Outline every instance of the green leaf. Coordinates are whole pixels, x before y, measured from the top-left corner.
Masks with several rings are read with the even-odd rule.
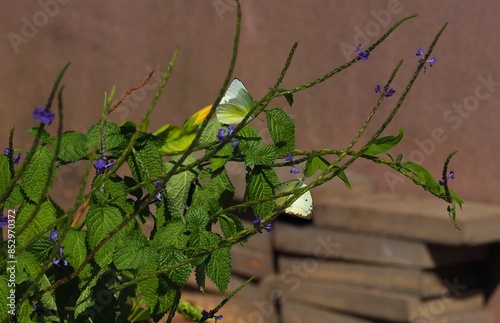
[[[10,183],[11,177],[10,171],[9,160],[6,156],[2,155],[0,155],[0,195],[3,195],[6,191]]]
[[[216,155],[211,158],[210,159],[210,165],[212,172],[216,172],[217,171],[225,165],[227,161],[231,158],[234,152],[234,148],[232,147],[232,143],[227,143],[225,144],[224,144],[222,149],[219,150],[216,154]]]
[[[123,222],[123,218],[119,209],[111,206],[101,206],[92,204],[89,209],[86,220],[87,228],[87,239],[90,249],[95,248],[103,238],[107,236],[111,231]],[[118,242],[125,234],[124,230],[120,230],[115,236],[105,243],[103,247],[96,252],[95,259],[99,266],[104,267],[110,263],[112,259],[111,257],[113,253],[118,246]]]
[[[349,189],[353,189],[352,188],[348,179],[347,176],[344,171],[340,171],[337,176],[343,181],[345,186]],[[335,167],[332,167],[332,172],[336,172],[336,171],[341,168],[337,166],[333,166]]]
[[[16,254],[16,284],[20,284],[24,282],[32,282],[42,270],[39,263],[34,255],[27,251],[23,251],[23,252]]]
[[[46,129],[44,128],[41,133],[40,136],[40,141],[43,143],[48,143],[50,140],[50,135]],[[33,135],[34,136],[36,136],[39,130],[39,126],[35,126],[35,127],[30,128],[27,132]]]
[[[277,149],[278,153],[282,154],[286,154],[295,149],[295,126],[292,119],[288,116],[284,110],[280,109],[270,109],[266,111],[269,132]]]
[[[149,309],[154,309],[158,301],[158,297],[157,292],[159,284],[159,280],[158,276],[153,276],[149,278],[141,281],[137,283],[137,292],[142,296],[144,301]],[[138,277],[144,276],[156,271],[158,267],[157,259],[156,257],[149,262],[140,268],[139,267],[138,273]]]
[[[192,206],[200,206],[210,214],[218,211],[221,209],[229,207],[233,200],[235,189],[230,180],[225,169],[218,176],[211,178],[208,172],[202,174],[200,181],[201,186],[197,186],[193,196]]]
[[[240,130],[234,138],[239,141],[238,145],[237,147],[241,150],[243,154],[247,155],[249,151],[261,146],[262,146],[262,139],[260,133],[251,126],[246,125]]]
[[[219,223],[223,234],[226,239],[244,229],[244,226],[241,220],[236,216],[232,214],[221,214],[218,218]]]
[[[318,170],[325,171],[326,171],[330,164],[327,160],[320,156],[316,156],[311,159],[308,159],[306,163],[305,168],[304,174],[306,178],[313,176]]]
[[[395,146],[400,142],[403,137],[403,131],[402,127],[399,127],[397,136],[388,136],[376,139],[364,153],[364,155],[369,155],[374,156],[383,153],[387,152],[390,149]]]
[[[27,196],[33,201],[37,201],[41,199],[46,184],[48,179],[48,188],[52,187],[53,182],[55,178],[56,172],[52,165],[53,155],[46,146],[40,146],[35,152],[32,159],[26,168],[26,170],[22,178],[22,187]],[[49,180],[49,172],[52,167],[52,174]]]
[[[196,267],[195,272],[195,278],[198,288],[201,291],[199,292],[205,293],[206,275],[206,267],[205,263],[202,263]]]
[[[276,146],[269,145],[267,146],[260,146],[255,149],[248,151],[245,157],[245,166],[249,166],[260,165],[268,166],[273,165],[275,161],[279,156]]]
[[[0,275],[0,297],[3,301],[0,304],[0,320],[3,322],[8,315],[10,310],[12,315],[13,313],[15,316],[15,305],[13,305],[12,309],[8,304],[9,297],[11,294],[10,295],[10,290],[15,287],[15,281],[9,281],[9,280],[6,276],[2,275],[1,277]]]
[[[154,260],[156,256],[155,250],[151,247],[146,239],[138,239],[135,237],[127,237],[123,245],[116,251],[114,255],[113,260],[118,270],[131,269],[138,269],[141,267]]]
[[[14,185],[13,189],[3,205],[3,208],[13,208],[22,204],[24,197],[21,190],[21,186],[19,185]],[[2,204],[0,204],[0,207],[2,207]],[[1,196],[2,192],[0,192]]]
[[[66,258],[70,264],[73,268],[78,268],[84,261],[87,256],[87,250],[85,242],[86,236],[86,231],[75,230],[74,228],[70,228],[66,234],[62,243],[64,247],[64,254]],[[91,269],[90,265],[86,265],[86,266],[79,275],[80,279],[85,279],[90,277],[90,273]]]
[[[423,188],[427,190],[436,194],[440,194],[441,186],[426,169],[422,166],[416,163],[412,162],[406,162],[402,164],[403,168],[408,170],[416,176],[416,178],[425,184]]]
[[[172,176],[166,184],[165,191],[167,198],[167,206],[173,217],[183,217],[186,207],[190,189],[191,189],[191,185],[197,176],[191,169]],[[197,160],[192,156],[188,156],[182,165],[188,165],[195,162]],[[165,172],[168,173],[172,169],[173,165],[172,163],[165,163]],[[174,158],[173,163],[175,163],[178,158]]]
[[[187,230],[191,232],[199,230],[205,230],[205,228],[208,224],[210,220],[208,213],[200,206],[192,206],[194,207],[190,207],[186,215],[187,229]]]
[[[28,251],[34,255],[39,263],[45,262],[48,258],[49,255],[53,248],[54,244],[45,237],[42,237],[33,243],[28,249]]]
[[[152,193],[156,188],[152,181],[163,175],[163,162],[157,146],[153,141],[147,141],[144,146],[136,148],[136,150],[131,154],[127,156],[127,162],[134,178],[139,183],[146,181],[151,181],[143,186],[149,191],[147,192]]]
[[[120,127],[116,124],[107,120],[104,124],[104,136],[106,149],[109,150],[114,148],[124,143],[124,137],[121,133]],[[101,124],[97,123],[92,125],[87,134],[86,150],[98,148],[96,149],[101,150],[101,139],[100,134]]]
[[[192,262],[192,266],[196,266],[202,263],[208,257],[205,255],[200,256],[200,252],[197,250],[208,248],[216,244],[220,241],[220,237],[215,233],[208,231],[199,230],[194,232],[190,235],[188,246],[193,249],[187,252],[188,258],[196,258]]]
[[[152,315],[153,322],[158,322],[173,305],[177,297],[180,292],[179,288],[172,283],[166,278],[162,277],[159,280],[159,285],[157,291],[158,300],[157,305],[155,308],[155,313],[159,313],[156,315]]]
[[[202,147],[215,142],[219,140],[217,138],[218,132],[218,130],[222,128],[222,126],[218,120],[216,119],[218,118],[214,118],[209,121],[200,138],[200,142],[199,143]]]
[[[175,265],[186,260],[187,259],[186,255],[181,252],[177,250],[168,250],[162,250],[159,255],[159,268],[164,268],[170,266]],[[188,263],[180,266],[173,269],[166,274],[171,280],[175,284],[179,287],[182,287],[189,278],[191,271],[191,265]]]
[[[85,313],[87,309],[92,307],[96,303],[92,296],[93,292],[92,292],[96,285],[100,277],[96,275],[94,276],[90,276],[90,279],[81,291],[76,303],[74,311],[74,317],[77,318],[80,314]]]
[[[184,234],[186,230],[186,226],[182,219],[176,218],[167,222],[166,226],[159,228],[155,234],[153,240],[154,244],[153,246],[157,248],[170,248],[168,247],[177,248],[184,247],[187,243],[188,237]]]
[[[258,200],[262,198],[273,196],[273,188],[279,183],[279,179],[273,169],[266,167],[257,166],[247,173],[246,180],[247,184],[245,197],[247,201],[251,201]],[[253,210],[255,215],[260,215],[264,217],[273,212],[276,203],[272,200],[252,205]]]
[[[211,255],[207,265],[207,275],[214,283],[221,292],[225,292],[228,286],[231,276],[231,256],[229,247],[223,247],[225,248],[216,249]]]
[[[85,134],[73,131],[66,131],[61,136],[61,143],[58,158],[66,162],[74,162],[82,159],[87,156],[87,137]],[[58,137],[50,138],[50,144],[55,148],[57,144]]]
[[[24,232],[16,237],[18,241],[20,247],[24,246],[40,232],[51,226],[53,226],[56,220],[56,210],[50,201],[46,201],[41,205],[39,210],[34,217]],[[35,204],[31,202],[24,202],[21,206],[17,214],[16,219],[16,227],[20,228],[23,227],[30,218],[35,210]]]

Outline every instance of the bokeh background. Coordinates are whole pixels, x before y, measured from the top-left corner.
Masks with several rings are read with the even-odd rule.
[[[368,61],[359,63],[314,88],[296,94],[294,108],[288,108],[284,100],[276,100],[271,105],[285,108],[295,120],[297,128],[297,149],[344,148],[356,133],[378,98],[373,90],[377,84],[384,84],[399,60],[404,58],[404,64],[394,82],[395,96],[386,100],[368,132],[375,130],[398,98],[417,65],[416,49],[420,47],[427,48],[443,23],[448,25],[433,54],[438,62],[418,79],[399,114],[384,134],[394,134],[399,126],[403,126],[405,137],[393,154],[403,153],[405,159],[420,162],[439,179],[446,155],[454,150],[460,150],[450,165],[457,175],[451,186],[468,201],[500,203],[497,186],[500,173],[496,164],[500,152],[497,131],[500,113],[497,102],[500,97],[500,79],[498,31],[500,3],[496,1],[362,1],[295,1],[242,0],[243,16],[240,52],[234,76],[241,79],[255,99],[260,99],[275,81],[294,42],[300,44],[283,84],[285,88],[303,84],[352,59],[354,47],[360,42],[365,49],[401,18],[415,14],[419,16],[406,22],[372,53]],[[104,3],[100,1],[42,0],[0,3],[1,20],[0,73],[0,140],[7,147],[9,127],[16,126],[15,147],[28,147],[31,137],[25,131],[36,123],[31,117],[34,107],[44,105],[56,76],[66,62],[72,63],[64,79],[64,121],[66,130],[84,131],[100,118],[104,92],[116,87],[117,96],[143,81],[150,70],[156,69],[156,73],[148,88],[136,93],[110,116],[113,121],[120,122],[128,119],[138,122],[148,106],[160,77],[177,46],[181,49],[165,92],[153,114],[150,126],[152,131],[166,123],[181,123],[194,112],[214,101],[228,69],[235,27],[235,2],[231,0],[177,1],[127,1]],[[360,160],[351,170],[370,177],[378,191],[425,196],[423,191],[384,167]],[[72,201],[83,172],[76,167],[59,174],[56,184],[63,200]],[[265,128],[264,122],[255,120],[257,129]]]

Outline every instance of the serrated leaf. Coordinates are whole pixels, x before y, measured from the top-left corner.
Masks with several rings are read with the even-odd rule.
[[[268,109],[270,110],[265,110],[266,112],[268,127],[269,132],[277,149],[278,153],[285,154],[295,149],[295,126],[292,119],[288,116],[284,110],[280,109]]]
[[[64,247],[64,254],[66,258],[70,264],[73,268],[78,268],[84,261],[87,256],[87,249],[85,243],[86,235],[86,231],[81,231],[70,228],[66,234],[62,243]],[[91,269],[89,264],[80,273],[78,277],[84,280],[90,276]]]
[[[19,185],[15,185],[12,190],[10,194],[6,200],[3,205],[4,208],[13,208],[23,203],[24,197],[21,190],[21,186]],[[0,191],[0,195],[2,194]],[[0,203],[0,207],[2,206]]]
[[[279,156],[276,146],[272,145],[266,146],[260,146],[255,149],[248,151],[245,157],[245,166],[249,166],[260,165],[268,166],[273,165],[275,161]]]
[[[218,118],[214,118],[209,121],[200,138],[200,142],[199,142],[201,146],[204,146],[214,142],[217,141],[218,130],[222,128],[222,126],[218,120],[216,119]]]
[[[52,187],[56,175],[56,171],[53,167],[52,163],[53,155],[46,146],[39,146],[35,152],[32,159],[26,168],[26,170],[22,177],[22,187],[27,196],[33,201],[38,201],[41,197],[48,179],[48,188]],[[49,180],[49,173],[52,169],[52,174]]]
[[[46,129],[44,128],[41,133],[40,136],[40,141],[43,143],[48,143],[50,139],[50,135]],[[36,126],[31,128],[26,131],[34,136],[36,136],[39,130],[39,126]]]
[[[3,300],[8,300],[10,295],[10,289],[16,285],[11,285],[11,284],[6,276],[2,275],[1,277],[0,275],[0,298]],[[3,322],[8,315],[10,310],[11,311],[13,311],[10,313],[15,314],[15,307],[12,308],[8,307],[7,301],[2,301],[0,304],[0,320]]]
[[[239,232],[244,229],[244,226],[241,220],[236,216],[232,214],[222,214],[217,218],[220,224],[221,230],[224,235],[226,239],[231,236]]]
[[[246,125],[238,132],[234,138],[239,141],[238,148],[243,152],[241,153],[246,154],[253,149],[262,145],[262,139],[260,133],[251,126]]]
[[[167,206],[172,216],[177,217],[183,217],[186,207],[188,197],[191,185],[196,178],[196,174],[191,171],[185,171],[178,174],[172,176],[166,184],[165,191],[167,198]],[[182,165],[188,165],[195,162],[197,160],[192,156],[188,156]],[[172,163],[167,163],[165,166],[165,172],[169,172],[173,165]],[[173,163],[175,163],[178,158],[174,158]]]
[[[143,234],[142,236],[128,236],[124,241],[123,245],[118,249],[116,251],[113,257],[113,261],[116,266],[118,270],[131,269],[138,269],[144,266],[155,259],[157,255],[155,250],[149,246],[148,241]]]
[[[188,258],[197,258],[192,261],[192,265],[196,266],[202,263],[208,256],[199,256],[198,249],[203,249],[212,246],[220,241],[220,237],[215,233],[208,231],[199,230],[192,233],[189,238],[189,247],[194,249],[187,252]]]
[[[191,232],[199,230],[205,230],[205,228],[208,224],[210,220],[208,213],[200,206],[192,206],[194,207],[190,207],[186,215],[187,230]]]
[[[67,131],[62,134],[61,137],[60,151],[57,157],[66,162],[74,162],[82,159],[87,156],[87,137],[85,134],[73,131]],[[50,139],[51,145],[55,148],[57,144],[58,136]]]
[[[422,166],[416,163],[412,162],[406,162],[402,164],[403,168],[407,169],[417,177],[420,181],[425,183],[424,189],[432,192],[438,195],[441,189],[441,186],[426,169]]]
[[[245,196],[247,201],[251,201],[258,200],[262,198],[272,196],[274,191],[273,188],[280,182],[275,172],[271,168],[257,166],[246,174],[246,180],[247,183]],[[268,201],[252,205],[253,210],[255,215],[260,215],[264,217],[274,211],[275,205],[274,199]]]
[[[224,144],[223,148],[219,150],[216,154],[216,155],[211,158],[210,159],[210,167],[213,173],[217,171],[221,168],[229,161],[232,156],[234,152],[234,148],[232,147],[232,143],[228,143]]]
[[[159,280],[158,276],[153,276],[149,278],[138,282],[137,287],[138,292],[142,297],[147,306],[150,311],[155,308],[158,301],[158,297],[157,292],[159,284]],[[148,263],[141,267],[138,271],[138,275],[139,277],[147,275],[157,270],[158,265],[156,257]]]
[[[183,262],[188,258],[181,251],[168,249],[160,251],[159,256],[159,268],[163,268],[177,264]],[[166,273],[167,277],[171,279],[171,281],[179,287],[182,287],[189,278],[191,271],[191,265],[188,263],[184,264],[171,270]]]
[[[330,164],[327,160],[320,156],[316,156],[311,159],[308,159],[306,163],[304,173],[305,177],[310,177],[314,175],[318,170],[325,171],[330,165]]]
[[[157,292],[158,300],[157,305],[155,308],[155,312],[159,314],[153,314],[152,317],[153,321],[158,322],[165,314],[174,304],[176,299],[180,293],[179,288],[174,285],[174,284],[170,282],[168,278],[160,277],[163,279],[159,279],[159,284]]]
[[[134,179],[139,183],[146,181],[151,181],[160,177],[163,173],[163,162],[157,146],[153,141],[147,141],[144,146],[136,149],[132,154],[128,155],[126,160],[132,173]],[[146,183],[144,186],[149,193],[152,193],[156,188],[153,183]]]
[[[99,277],[96,275],[91,277],[90,282],[89,280],[83,289],[82,289],[78,298],[75,306],[74,315],[76,319],[80,314],[85,313],[87,309],[93,306],[95,301],[92,297],[92,292],[98,281]]]
[[[124,137],[121,133],[120,127],[116,124],[107,120],[104,124],[104,136],[106,149],[109,150],[117,147],[124,143]],[[101,139],[100,134],[101,124],[97,123],[92,125],[87,134],[87,138],[86,149],[93,149],[98,148],[100,151],[101,143]]]
[[[376,139],[364,153],[364,155],[368,155],[373,156],[386,152],[399,143],[403,137],[403,131],[402,127],[399,127],[397,136],[388,136]]]
[[[26,228],[26,230],[16,237],[19,244],[19,246],[24,246],[33,238],[40,232],[51,226],[53,226],[56,220],[56,211],[50,201],[47,201],[43,203],[31,222]],[[35,204],[31,202],[24,202],[21,206],[16,216],[16,227],[20,228],[24,226],[25,224],[30,218],[35,210]]]
[[[167,222],[166,226],[159,228],[157,232],[155,233],[153,241],[156,248],[167,248],[171,247],[176,248],[184,247],[187,243],[188,237],[184,234],[186,230],[186,225],[182,219],[176,218]]]
[[[6,156],[2,155],[0,155],[0,195],[3,195],[6,191],[6,190],[10,183],[11,177],[10,171],[9,160]]]
[[[235,189],[230,180],[225,169],[217,176],[211,179],[209,173],[203,173],[200,179],[200,186],[197,186],[193,196],[192,206],[200,206],[210,214],[230,206],[233,200]]]
[[[16,284],[21,284],[21,283],[34,280],[40,272],[41,268],[35,256],[29,252],[23,250],[23,252],[16,254]]]
[[[39,263],[45,262],[53,248],[54,244],[45,237],[42,237],[36,241],[29,247],[28,251],[34,255]]]
[[[91,205],[86,219],[87,229],[87,239],[90,249],[95,248],[102,239],[106,236],[124,220],[119,209],[111,206],[107,206]],[[117,243],[125,234],[124,230],[120,230],[115,236],[105,243],[103,247],[96,252],[95,257],[96,262],[102,267],[104,267],[110,263],[112,259],[111,256],[117,247]]]
[[[206,275],[206,267],[205,263],[202,263],[196,267],[195,272],[195,278],[198,288],[200,291],[200,292],[204,294],[205,293]]]
[[[221,292],[225,292],[229,284],[231,276],[231,269],[232,271],[230,248],[225,246],[224,248],[216,249],[212,254],[209,259],[206,269],[207,269],[207,275],[214,283]]]

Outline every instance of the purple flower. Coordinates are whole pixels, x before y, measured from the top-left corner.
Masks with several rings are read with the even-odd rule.
[[[422,48],[419,48],[417,51],[416,56],[420,56],[423,58],[419,59],[419,62],[420,64],[425,56]],[[429,63],[429,66],[432,68],[436,61],[436,59],[437,58],[433,57],[432,58],[426,61],[426,63]],[[424,68],[425,70],[425,67]]]
[[[450,171],[448,176],[445,178],[441,178],[443,179],[438,180],[438,183],[441,185],[445,185],[445,183],[446,183],[448,179],[453,179],[455,178],[455,174],[454,171]]]
[[[419,47],[416,53],[416,56],[421,56],[423,57],[424,55],[423,50],[420,46],[420,49]]]
[[[209,317],[209,312],[205,311],[207,310],[202,310],[201,314],[202,316],[202,321],[207,320]]]
[[[266,224],[264,228],[266,232],[270,232],[273,226],[272,223],[267,223],[269,224]]]
[[[229,125],[228,128],[228,134],[230,137],[233,133],[235,129],[235,126],[233,125]]]
[[[236,140],[232,141],[232,145],[231,143],[232,148],[234,148],[239,144],[239,140]]]
[[[161,189],[157,194],[155,197],[157,201],[161,202],[162,200],[162,194],[164,191],[164,189]],[[157,180],[153,183],[157,186],[161,185],[162,183],[162,181],[161,180]]]
[[[285,161],[288,162],[292,161],[293,157],[293,153],[289,153],[285,158]]]
[[[106,159],[102,158],[100,158],[96,160],[94,164],[94,169],[95,167],[96,171],[103,171],[105,168],[107,163]]]
[[[216,315],[214,316],[215,322],[219,321],[223,319],[223,315]]]
[[[299,170],[295,167],[297,166],[293,165],[290,171],[291,174],[298,174],[299,172]]]
[[[377,84],[376,88],[375,89],[375,93],[381,93],[382,91],[380,85]]]
[[[49,110],[45,108],[41,108],[35,107],[35,111],[33,113],[33,117],[35,120],[39,119],[42,123],[50,125],[55,117],[55,114],[54,114]]]
[[[368,60],[369,52],[365,51],[362,51],[361,46],[361,44],[360,44],[355,48],[355,52],[359,53],[358,54],[358,58],[364,61]]]
[[[4,156],[9,157],[10,157],[11,153],[11,152],[10,148],[4,148]]]
[[[387,97],[391,97],[395,92],[396,91],[392,88],[391,88],[386,92],[385,96]]]
[[[19,162],[21,158],[21,152],[19,152],[16,158],[13,159],[14,163],[14,164],[18,165]]]
[[[436,58],[434,57],[432,58],[430,58],[432,59],[425,61],[429,63],[430,67],[432,67],[436,61]]]
[[[257,215],[256,219],[251,222],[256,226],[260,225],[261,223],[262,218],[261,215]]]
[[[8,219],[7,217],[2,215],[1,217],[0,215],[0,228],[2,228],[8,224]]]
[[[221,143],[225,143],[226,139],[226,130],[222,128],[218,130],[217,138],[220,142]]]
[[[50,232],[47,242],[48,241],[53,240],[55,242],[57,239],[58,235],[58,231],[56,230]]]
[[[65,259],[63,252],[63,246],[60,246],[58,252],[58,259],[56,260],[52,260],[52,263],[57,266],[60,267],[61,267],[61,264],[65,267],[69,266],[69,262]]]

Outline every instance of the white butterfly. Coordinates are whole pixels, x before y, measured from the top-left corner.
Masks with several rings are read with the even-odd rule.
[[[313,202],[311,193],[308,191],[303,194],[297,199],[288,207],[285,210],[286,213],[295,215],[299,217],[306,218],[310,218],[312,213],[313,207]],[[307,186],[302,179],[295,179],[293,180],[287,181],[276,186],[273,193],[293,192],[291,191]],[[276,205],[279,206],[284,205],[286,201],[291,197],[289,196],[284,196],[276,199]]]
[[[239,124],[247,115],[253,107],[253,100],[249,93],[241,81],[235,78],[230,85],[224,96],[221,100],[219,105],[216,109],[216,113],[218,121],[223,124]]]

